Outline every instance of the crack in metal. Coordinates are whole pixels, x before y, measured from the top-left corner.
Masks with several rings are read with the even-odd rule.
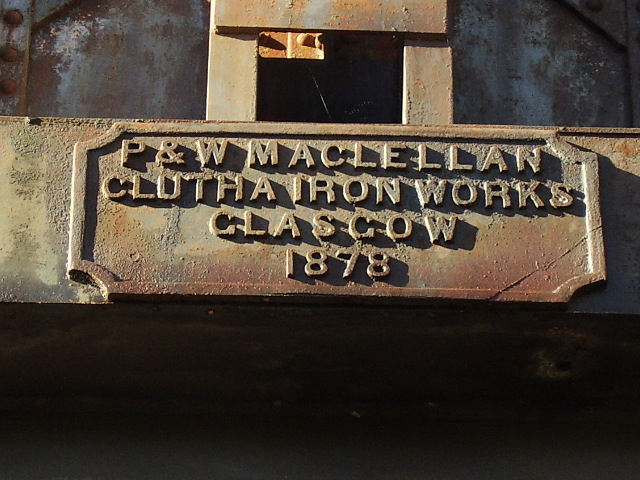
[[[517,280],[499,290],[499,291],[487,299],[490,301],[498,300],[503,294],[515,288],[520,285],[525,281],[536,273],[547,270],[564,258],[580,246],[587,242],[592,234],[597,231],[602,230],[602,226],[600,225],[590,230],[578,241],[559,256],[551,261],[541,266],[537,266],[534,270],[526,274]]]

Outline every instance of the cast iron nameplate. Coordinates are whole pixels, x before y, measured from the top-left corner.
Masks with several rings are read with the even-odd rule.
[[[130,295],[233,296],[370,296],[552,302],[567,302],[577,289],[605,279],[603,244],[599,208],[597,155],[579,150],[557,136],[556,130],[483,127],[338,126],[334,125],[182,123],[167,124],[119,123],[102,137],[75,146],[69,265],[71,277],[88,276],[101,287],[108,300]]]

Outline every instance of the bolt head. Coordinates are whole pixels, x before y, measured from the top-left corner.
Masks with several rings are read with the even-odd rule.
[[[0,52],[0,57],[3,61],[8,62],[15,62],[19,60],[20,54],[18,50],[13,47],[9,46],[5,46]]]
[[[584,4],[585,6],[588,10],[596,12],[602,10],[604,7],[604,1],[602,0],[585,0]]]
[[[4,20],[7,24],[12,25],[19,25],[24,21],[24,17],[22,13],[18,10],[10,10],[4,13]]]
[[[16,93],[18,89],[18,85],[14,80],[8,79],[4,79],[0,80],[0,91],[4,94],[10,95]]]

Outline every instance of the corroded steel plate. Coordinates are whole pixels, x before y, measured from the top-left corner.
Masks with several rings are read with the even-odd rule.
[[[219,31],[243,29],[266,30],[272,29],[293,30],[312,30],[373,31],[419,33],[446,33],[447,21],[447,0],[378,0],[339,0],[330,2],[325,0],[277,0],[266,2],[262,0],[216,0],[213,7],[213,23]]]
[[[577,289],[605,279],[603,245],[599,208],[597,155],[581,150],[558,138],[554,130],[483,127],[343,126],[333,125],[182,123],[167,124],[119,123],[102,137],[75,145],[69,267],[72,279],[81,274],[99,284],[108,299],[131,295],[257,296],[292,295],[370,296],[554,302],[567,302]]]

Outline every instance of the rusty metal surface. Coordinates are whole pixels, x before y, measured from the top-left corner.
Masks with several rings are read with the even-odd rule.
[[[5,0],[0,3],[0,13],[2,17],[0,27],[0,115],[19,115],[26,113],[26,95],[29,67],[32,13],[30,0]]]
[[[257,0],[217,0],[213,3],[212,22],[218,31],[238,31],[238,29],[269,30],[318,30],[409,32],[416,33],[446,33],[447,25],[447,0],[354,0],[344,0],[329,2],[322,0],[303,0],[299,1],[279,0],[268,2]]]
[[[217,35],[212,31],[210,35],[209,46],[208,77],[206,101],[206,120],[231,121],[255,121],[257,117],[258,44],[258,34]]]
[[[555,137],[554,130],[524,130],[342,126],[315,127],[280,124],[149,124],[117,124],[106,135],[75,147],[69,266],[72,277],[91,278],[110,300],[129,294],[153,299],[155,295],[313,295],[442,298],[507,301],[567,302],[579,288],[605,279],[598,191],[598,167],[595,154],[582,152]]]
[[[206,98],[209,4],[201,0],[166,0],[154,3],[152,7],[145,1],[98,0],[78,2],[74,7],[40,24],[33,34],[31,46],[31,76],[27,114],[34,116],[86,117],[205,119]]]
[[[2,175],[0,179],[0,192],[8,205],[0,230],[0,280],[2,284],[0,299],[5,302],[49,302],[82,303],[103,302],[104,298],[99,289],[67,280],[68,224],[71,193],[71,171],[74,144],[79,141],[87,141],[106,132],[114,121],[33,119],[6,118],[0,124]],[[640,204],[636,201],[640,168],[637,158],[640,150],[640,130],[564,129],[558,132],[559,137],[598,155],[602,196],[601,208],[607,269],[607,287],[585,293],[568,304],[570,311],[640,313],[640,279],[636,273],[640,268],[640,247],[633,232],[640,214]]]
[[[453,100],[452,49],[445,43],[409,40],[404,44],[403,75],[403,106],[402,119],[404,124],[417,125],[443,125],[452,124],[454,116],[453,107]]]
[[[33,3],[33,22],[36,24],[46,21],[50,16],[62,13],[64,9],[68,8],[72,5],[83,0],[38,0]]]
[[[71,285],[64,279],[67,226],[69,214],[71,174],[73,144],[79,140],[92,138],[108,129],[109,123],[93,120],[59,120],[43,121],[39,119],[1,118],[0,123],[0,194],[8,200],[0,224],[0,302],[44,301],[53,302],[89,302],[100,298],[89,289]]]
[[[629,27],[628,46],[628,55],[630,80],[630,86],[632,117],[632,125],[636,127],[640,127],[640,1],[636,0],[629,0],[627,3],[628,23]]]
[[[637,293],[640,285],[629,290],[628,280],[637,276],[640,271],[640,247],[636,241],[636,233],[640,227],[640,131],[634,129],[635,133],[628,136],[606,135],[606,140],[585,133],[580,135],[568,135],[567,141],[585,149],[598,153],[602,182],[601,199],[607,262],[607,295],[595,291],[576,301],[572,308],[577,311],[592,311],[608,304],[611,309],[615,303],[628,312],[640,312],[640,297]]]
[[[631,126],[631,102],[628,90],[629,63],[626,52],[587,22],[557,1],[523,0],[475,0],[454,2],[451,14],[451,32],[449,36],[453,50],[455,123],[535,125],[604,126],[622,127]]]
[[[489,0],[451,1],[448,35],[453,51],[455,123],[538,125],[632,126],[631,97],[628,87],[629,69],[640,64],[629,60],[628,54],[590,23],[556,0],[515,0],[508,2]],[[152,4],[142,1],[93,0],[74,3],[60,14],[47,18],[36,26],[31,43],[31,74],[28,87],[29,98],[26,113],[33,116],[62,116],[116,118],[205,118],[205,107],[210,4],[202,0],[168,0]],[[229,76],[242,80],[248,71],[238,68]],[[47,1],[36,6],[36,13],[55,3]],[[635,5],[630,1],[629,15],[635,15]]]
[[[585,18],[589,22],[591,22],[605,34],[622,46],[626,46],[628,41],[627,36],[628,29],[627,22],[627,5],[629,2],[625,0],[559,0],[568,5]]]

